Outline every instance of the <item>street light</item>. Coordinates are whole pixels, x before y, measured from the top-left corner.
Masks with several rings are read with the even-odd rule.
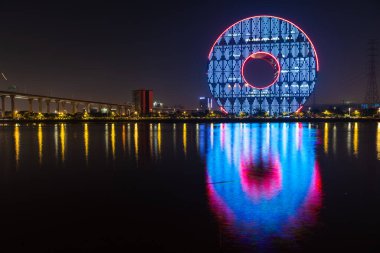
[[[350,116],[351,108],[349,106],[348,110],[349,112],[349,118]]]

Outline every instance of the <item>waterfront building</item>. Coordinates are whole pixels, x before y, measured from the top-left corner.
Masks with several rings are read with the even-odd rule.
[[[147,115],[151,113],[153,109],[153,92],[152,90],[140,89],[138,90],[134,90],[133,93],[133,100],[135,107],[135,109],[139,115]]]
[[[212,46],[208,56],[208,65],[207,78],[210,91],[221,111],[227,114],[242,114],[259,115],[264,113],[271,115],[284,115],[300,111],[315,88],[319,66],[317,53],[311,40],[302,29],[295,24],[283,18],[265,15],[246,18],[237,22],[222,32]],[[273,75],[269,76],[269,82],[260,84],[250,78],[250,74],[262,73],[251,67],[253,62],[263,62],[270,65],[273,70]]]
[[[199,109],[202,110],[211,110],[212,108],[212,98],[208,97],[200,97],[199,100]]]

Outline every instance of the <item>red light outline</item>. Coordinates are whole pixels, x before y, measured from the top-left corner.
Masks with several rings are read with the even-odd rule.
[[[276,57],[275,58],[272,54],[265,52],[260,51],[252,54],[244,60],[244,61],[241,68],[241,75],[244,82],[253,88],[261,90],[268,88],[275,84],[278,80],[280,76],[280,73],[281,69],[280,64]],[[257,58],[253,56],[260,55],[261,55],[263,54],[270,57],[275,60],[276,65],[278,69],[277,73],[275,77],[272,82],[268,85],[264,87],[257,87],[252,84],[248,82],[244,76],[244,68],[246,63],[250,58],[255,59]],[[263,59],[269,63],[271,63],[265,58]],[[261,59],[263,58],[258,58]]]
[[[208,55],[208,59],[210,60],[210,57],[214,48],[218,41],[228,30],[234,26],[239,23],[247,20],[250,19],[263,17],[276,18],[289,23],[295,27],[303,33],[311,45],[315,53],[316,63],[316,70],[319,71],[319,60],[316,49],[309,36],[298,26],[292,22],[286,19],[280,17],[269,15],[258,15],[256,16],[252,16],[238,21],[233,24],[226,29],[219,35],[217,39],[214,43]]]
[[[220,111],[221,109],[222,113],[227,114],[229,113],[221,106],[220,107]]]
[[[299,113],[303,108],[303,105],[299,107],[295,112],[295,113]]]

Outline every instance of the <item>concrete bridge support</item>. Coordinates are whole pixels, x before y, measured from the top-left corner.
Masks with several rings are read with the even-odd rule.
[[[29,113],[33,113],[33,98],[29,98],[28,100],[29,106]]]
[[[50,101],[51,103],[50,99],[46,99],[48,100],[45,100],[46,106],[46,112],[49,113],[50,113]]]
[[[65,111],[66,109],[66,102],[64,101],[62,101],[60,102],[62,107],[62,111]]]
[[[75,102],[71,102],[72,108],[72,112],[73,114],[77,113],[77,103]]]
[[[42,113],[42,99],[40,98],[38,98],[38,113]]]
[[[13,95],[10,96],[11,100],[11,112],[12,118],[14,118],[16,114],[15,111],[15,96]]]
[[[4,96],[1,96],[1,116],[4,117],[5,117],[5,100],[6,96],[2,95]]]
[[[61,101],[57,100],[55,100],[56,106],[56,110],[58,114],[60,111],[60,109]]]

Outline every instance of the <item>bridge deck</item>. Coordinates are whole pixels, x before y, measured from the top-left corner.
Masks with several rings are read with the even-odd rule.
[[[77,99],[61,97],[42,95],[34,94],[18,92],[8,91],[1,91],[0,89],[0,96],[15,96],[15,98],[20,99],[37,99],[52,100],[56,102],[73,102],[87,104],[98,104],[112,106],[126,106],[122,104],[111,103],[99,101],[86,100],[82,99]]]

